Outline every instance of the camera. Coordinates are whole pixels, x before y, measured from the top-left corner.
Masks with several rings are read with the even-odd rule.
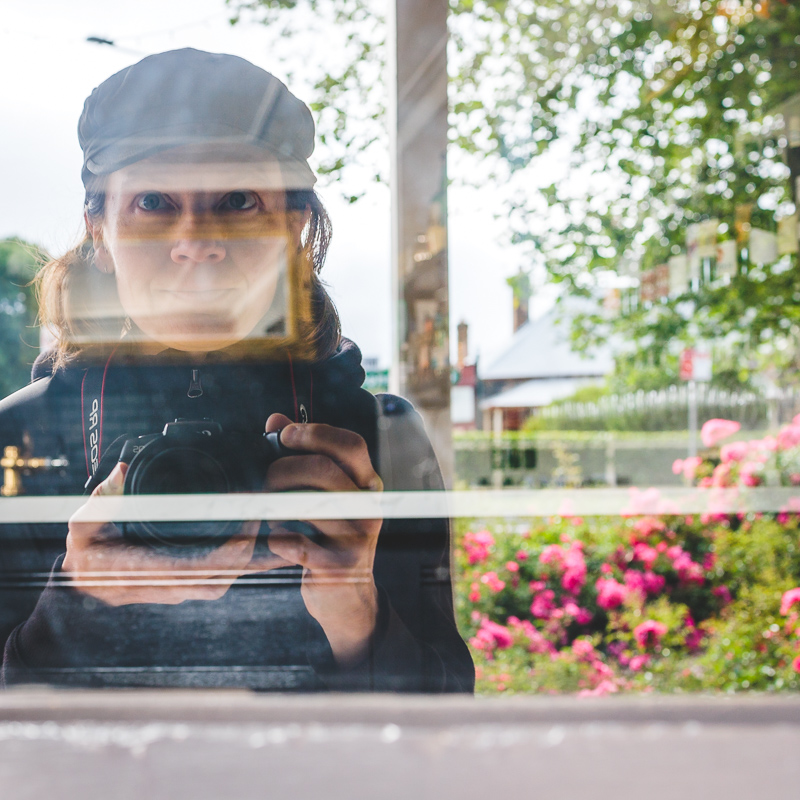
[[[124,443],[118,460],[128,465],[124,486],[125,495],[202,494],[249,492],[261,492],[268,468],[275,460],[293,452],[281,443],[279,431],[257,436],[225,430],[214,420],[177,420],[166,424],[162,432],[128,439]],[[231,537],[242,524],[242,520],[223,520],[182,522],[140,520],[118,524],[124,536],[133,543],[159,549],[193,546],[202,548],[218,546]]]

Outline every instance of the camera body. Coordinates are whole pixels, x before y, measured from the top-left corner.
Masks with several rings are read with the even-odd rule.
[[[251,492],[262,491],[268,468],[275,460],[293,452],[281,443],[279,431],[256,436],[238,432],[224,431],[220,424],[212,420],[177,420],[166,424],[162,432],[128,439],[124,443],[118,460],[128,465],[124,488],[125,495],[204,494]],[[120,523],[123,535],[133,543],[159,549],[191,546],[200,547],[216,547],[231,537],[242,524],[241,520],[225,520],[180,522],[143,520]]]

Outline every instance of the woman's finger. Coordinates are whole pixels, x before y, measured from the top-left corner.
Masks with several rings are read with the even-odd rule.
[[[359,491],[359,487],[355,484],[339,464],[325,455],[310,454],[308,455],[286,456],[273,462],[268,469],[266,485],[269,490],[275,492],[292,491],[315,491],[346,492]]]
[[[365,441],[362,437],[352,431],[328,425],[311,423],[290,423],[281,428],[276,427],[280,422],[287,419],[281,415],[272,415],[268,421],[268,431],[281,429],[281,443],[292,449],[325,455],[340,466],[359,489],[372,490],[381,490],[383,486],[380,478],[374,470]],[[282,420],[275,419],[281,416]]]
[[[311,541],[308,537],[281,527],[275,527],[270,534],[270,549],[277,555],[291,564],[295,564],[311,570],[336,566],[336,556],[325,548]]]
[[[92,497],[109,496],[115,496],[124,494],[124,483],[126,474],[128,469],[128,465],[122,462],[118,462],[113,469],[107,478],[95,487],[92,493]]]
[[[105,537],[119,535],[119,531],[110,520],[106,521],[85,521],[89,518],[96,516],[97,498],[122,496],[124,491],[124,480],[128,468],[126,464],[118,462],[108,477],[95,488],[87,500],[70,518],[68,524],[70,532],[78,539],[90,539],[97,536]]]

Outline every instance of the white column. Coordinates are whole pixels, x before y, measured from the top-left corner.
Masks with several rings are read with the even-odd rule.
[[[422,415],[448,486],[452,486],[453,461],[450,404],[449,326],[446,181],[447,111],[447,0],[394,0],[390,17],[390,103],[394,342],[390,389],[408,398]]]

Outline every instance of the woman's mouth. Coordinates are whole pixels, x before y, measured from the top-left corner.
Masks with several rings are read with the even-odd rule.
[[[233,288],[216,288],[212,289],[179,289],[161,290],[162,295],[166,296],[169,300],[183,304],[204,306],[217,304],[229,300],[237,290]]]

